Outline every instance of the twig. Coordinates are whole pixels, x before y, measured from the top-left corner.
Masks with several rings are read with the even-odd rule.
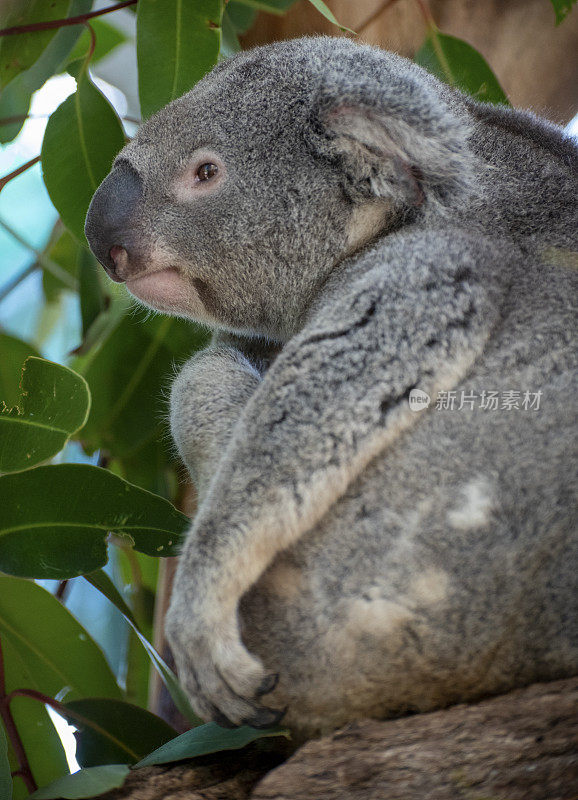
[[[377,9],[368,16],[364,22],[357,26],[357,33],[360,34],[376,20],[380,17],[383,12],[395,4],[399,0],[385,0]]]
[[[57,29],[63,27],[86,23],[90,19],[136,4],[139,0],[124,0],[124,1],[106,8],[86,13],[78,16],[23,25],[0,29],[0,37],[9,35],[25,33],[44,30]]]
[[[18,176],[33,166],[40,161],[40,155],[39,155],[22,165],[18,168],[0,179],[0,192],[4,187],[4,186],[14,178]]]
[[[6,694],[4,663],[2,649],[0,639],[0,716],[4,724],[9,739],[19,763],[19,769],[13,774],[20,776],[23,780],[27,789],[30,793],[34,792],[38,788],[33,776],[24,746],[9,706],[10,702],[10,696]]]
[[[39,264],[35,261],[28,266],[19,274],[12,279],[0,292],[0,303],[21,283],[39,268]]]
[[[54,277],[64,283],[67,287],[73,291],[77,291],[78,287],[78,281],[58,264],[54,262],[44,253],[33,246],[28,242],[4,220],[0,219],[0,227],[4,228],[7,232],[21,244],[34,254],[38,263],[45,271],[50,273]]]

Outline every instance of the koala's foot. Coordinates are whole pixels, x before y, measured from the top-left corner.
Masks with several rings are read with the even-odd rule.
[[[236,621],[232,620],[224,624],[201,624],[198,615],[187,614],[187,622],[183,625],[183,618],[173,605],[167,618],[167,634],[175,659],[181,684],[189,697],[196,713],[204,719],[211,720],[224,727],[233,727],[245,724],[257,728],[266,728],[274,726],[282,719],[286,710],[276,710],[260,704],[259,698],[274,690],[279,676],[275,674],[267,674],[261,662],[248,652],[241,641]]]

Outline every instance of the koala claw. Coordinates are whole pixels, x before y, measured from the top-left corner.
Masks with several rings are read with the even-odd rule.
[[[274,690],[279,676],[274,673],[265,674],[262,664],[248,652],[241,642],[236,624],[230,621],[221,628],[221,636],[210,639],[205,635],[184,635],[169,617],[168,635],[174,653],[180,679],[192,703],[195,712],[205,719],[210,719],[225,728],[246,724],[258,728],[266,728],[277,724],[286,712],[260,705],[255,699]]]
[[[273,691],[276,687],[278,683],[279,679],[279,673],[271,673],[265,677],[256,691],[256,696],[261,696],[269,693]]]

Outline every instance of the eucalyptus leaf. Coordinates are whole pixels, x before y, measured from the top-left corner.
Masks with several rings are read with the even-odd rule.
[[[481,54],[466,42],[455,37],[433,31],[415,56],[416,62],[443,81],[471,95],[481,101],[508,105],[508,99],[491,69]]]
[[[52,697],[62,692],[70,700],[84,697],[105,695],[120,699],[121,693],[101,651],[86,631],[60,602],[49,592],[31,581],[0,576],[0,635],[5,673],[6,691],[10,693],[23,688],[32,689]],[[35,780],[40,785],[54,780],[67,771],[66,757],[59,737],[42,703],[29,697],[15,696],[10,703],[10,708],[29,759]],[[20,779],[16,779],[14,787],[15,798],[28,796]],[[13,769],[17,765],[12,754]]]
[[[175,675],[152,645],[142,633],[132,612],[107,574],[102,570],[98,570],[84,577],[111,601],[123,615],[134,631],[148,655],[151,661],[167,688],[178,710],[194,725],[198,725],[201,721],[194,713],[186,696]]]
[[[552,5],[554,9],[556,17],[556,25],[560,24],[566,17],[570,12],[577,0],[551,0]]]
[[[107,563],[106,539],[109,531],[122,537],[139,551],[154,556],[169,556],[177,554],[189,521],[166,500],[128,483],[104,469],[86,464],[62,464],[40,467],[34,470],[0,477],[0,572],[26,577],[65,579],[92,572]]]
[[[80,770],[72,774],[66,775],[34,792],[29,796],[29,800],[56,800],[63,797],[67,800],[77,800],[81,798],[91,798],[122,786],[129,772],[129,767],[123,764],[116,765],[110,764],[105,766],[94,767]]]
[[[0,472],[11,472],[29,468],[53,456],[62,449],[72,434],[76,433],[86,422],[90,406],[90,396],[85,379],[66,367],[40,358],[29,357],[24,364],[21,383],[22,393],[18,404],[14,409],[0,408]]]
[[[84,768],[108,764],[133,764],[174,737],[177,731],[159,717],[144,709],[126,702],[111,698],[86,698],[65,703],[62,714],[77,730],[75,734],[76,744],[76,758],[80,766]]]
[[[39,351],[29,343],[4,333],[0,333],[0,409],[3,403],[5,407],[11,408],[17,404],[21,394],[19,387],[24,361],[30,356],[40,357]]]
[[[264,11],[264,12],[280,16],[282,16],[297,0],[235,0],[239,5],[243,5],[256,11]]]
[[[44,181],[51,200],[58,211],[64,223],[80,242],[85,243],[84,222],[92,196],[109,171],[115,156],[124,144],[124,136],[121,124],[112,106],[90,80],[85,71],[81,69],[77,79],[77,91],[63,102],[49,118],[42,145],[41,156]]]
[[[192,729],[180,735],[163,745],[136,764],[137,768],[159,764],[168,763],[221,751],[241,749],[252,742],[262,738],[267,738],[283,736],[290,739],[289,730],[279,727],[268,730],[260,730],[246,726],[242,726],[234,729],[225,729],[212,722]]]
[[[55,32],[53,37],[33,65],[25,71],[18,74],[0,94],[0,118],[3,119],[27,115],[32,94],[42,86],[53,74],[58,72],[84,29],[83,25],[63,27]],[[10,142],[19,133],[25,119],[18,119],[8,124],[0,126],[0,143]],[[69,16],[76,16],[89,11],[93,0],[73,0],[69,10]],[[16,35],[10,38],[18,39],[22,38]]]
[[[190,3],[179,0],[139,0],[137,14],[137,56],[139,80],[139,93],[142,117],[147,118],[168,103],[185,93],[217,63],[221,39],[221,24],[224,4],[223,0],[196,0]]]
[[[340,24],[331,11],[327,6],[322,0],[309,0],[310,3],[327,19],[332,23],[340,28],[343,32],[355,33],[354,31]]]
[[[5,36],[0,38],[0,89],[5,88],[16,75],[32,66],[49,43],[56,34],[57,29],[49,29]],[[0,27],[5,28],[55,20],[66,17],[70,6],[70,0],[52,0],[48,3],[44,0],[29,0],[25,3],[14,0],[7,0],[0,14]]]
[[[80,438],[87,449],[105,448],[113,457],[130,457],[145,445],[162,437],[162,419],[166,416],[167,404],[163,397],[174,373],[174,362],[184,359],[207,342],[207,334],[191,323],[166,317],[147,318],[147,313],[142,311],[122,317],[114,306],[110,312],[110,325],[104,325],[96,346],[73,362],[74,368],[84,375],[89,385],[92,398],[91,413]]]

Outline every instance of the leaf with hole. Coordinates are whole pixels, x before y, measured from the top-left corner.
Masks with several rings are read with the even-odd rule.
[[[11,408],[17,404],[21,394],[19,386],[22,374],[22,368],[25,361],[30,355],[40,358],[40,354],[33,345],[4,333],[0,333],[0,409],[3,403],[5,407]]]
[[[109,531],[123,538],[137,550],[152,556],[171,556],[177,554],[190,521],[166,500],[128,483],[104,469],[86,464],[62,464],[39,467],[28,471],[0,477],[0,571],[21,577],[66,579],[91,572],[107,564],[106,541]]]
[[[84,378],[66,367],[40,358],[29,357],[24,364],[21,383],[22,392],[18,405],[13,408],[0,408],[0,472],[11,472],[29,468],[53,456],[62,449],[70,437],[84,425],[89,414],[90,400],[88,386]]]

